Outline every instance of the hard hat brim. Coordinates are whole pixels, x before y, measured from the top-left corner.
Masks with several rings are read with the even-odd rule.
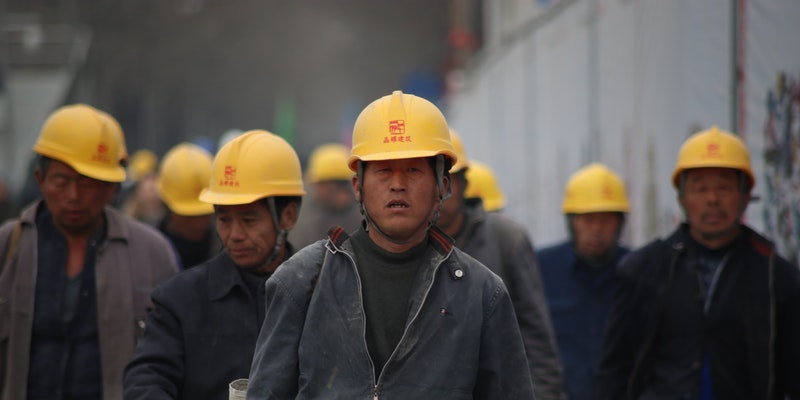
[[[57,151],[52,151],[42,146],[35,146],[34,151],[38,154],[62,162],[73,168],[80,174],[100,181],[117,183],[125,181],[126,177],[126,170],[120,165],[110,170],[105,166],[96,166],[89,163],[85,163],[67,160],[60,156],[61,153]]]
[[[365,162],[374,161],[395,160],[404,159],[423,158],[434,157],[438,155],[443,155],[449,158],[454,165],[457,161],[457,156],[454,152],[446,150],[440,151],[418,150],[408,150],[404,151],[393,151],[369,154],[370,155],[354,155],[349,158],[348,165],[351,170],[355,172],[357,171],[357,162],[361,161]]]

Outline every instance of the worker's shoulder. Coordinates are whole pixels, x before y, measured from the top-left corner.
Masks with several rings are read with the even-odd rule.
[[[471,277],[473,282],[487,284],[491,286],[496,286],[503,282],[501,277],[484,264],[459,248],[453,247],[451,253],[445,262],[444,267],[448,270],[451,277],[455,280],[461,279],[463,277]]]
[[[145,245],[169,246],[169,240],[160,232],[156,228],[130,217],[111,207],[106,207],[105,212],[108,223],[108,236],[110,240],[121,239],[130,242]]]
[[[335,252],[327,248],[328,239],[319,240],[300,249],[278,267],[271,276],[271,280],[287,283],[296,281],[303,282],[313,282],[316,278],[326,257],[336,257],[341,256],[338,251]]]
[[[486,221],[497,230],[521,235],[528,236],[528,232],[524,225],[510,216],[500,212],[486,212],[485,217]]]

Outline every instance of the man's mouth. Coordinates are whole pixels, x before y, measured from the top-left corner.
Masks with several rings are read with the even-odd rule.
[[[399,200],[396,200],[389,202],[387,207],[390,208],[408,208],[409,206],[406,202]]]

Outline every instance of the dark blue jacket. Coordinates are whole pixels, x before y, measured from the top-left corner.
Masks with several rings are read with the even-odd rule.
[[[612,304],[613,293],[616,287],[615,273],[617,266],[624,255],[628,253],[628,249],[619,247],[612,258],[604,266],[592,267],[581,261],[575,251],[571,240],[553,246],[541,249],[537,254],[551,319],[554,327],[560,358],[563,366],[566,390],[570,400],[590,400],[596,398],[596,387],[595,382],[597,369],[602,353],[604,329]]]
[[[502,280],[474,259],[452,246],[452,240],[434,227],[429,234],[430,245],[409,297],[409,309],[405,332],[379,377],[375,376],[365,339],[365,324],[360,282],[350,241],[341,230],[334,231],[329,240],[319,241],[305,248],[278,268],[267,282],[267,314],[256,347],[247,395],[249,399],[416,399],[534,399],[533,390],[521,337],[511,301]]]
[[[225,251],[214,258],[196,267],[183,271],[154,290],[152,296],[155,307],[148,315],[144,337],[140,340],[133,359],[126,369],[124,379],[124,398],[148,400],[163,399],[228,399],[228,383],[236,379],[247,377],[261,322],[258,316],[258,300],[251,295],[238,269]]]
[[[687,225],[683,224],[667,239],[654,241],[626,257],[618,269],[618,286],[607,328],[603,355],[598,374],[599,399],[696,399],[704,358],[710,363],[710,374],[716,399],[800,399],[800,280],[800,271],[776,254],[771,243],[743,224],[741,234],[732,245],[727,262],[720,268],[708,311],[704,314],[704,299],[699,282],[695,254]]]

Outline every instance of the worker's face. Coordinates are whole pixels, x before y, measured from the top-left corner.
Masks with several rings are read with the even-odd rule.
[[[455,234],[455,231],[461,226],[458,226],[459,218],[464,200],[463,192],[466,185],[465,171],[460,171],[455,173],[451,173],[451,194],[449,198],[443,201],[437,225],[449,234]]]
[[[679,197],[680,204],[684,211],[690,227],[690,233],[695,239],[708,246],[713,247],[726,244],[733,240],[739,232],[739,219],[750,197],[749,193],[744,195],[741,185],[739,173],[735,170],[726,168],[697,168],[685,171],[683,192]]]
[[[616,246],[622,222],[622,217],[620,213],[612,212],[593,212],[595,213],[574,214],[571,219],[572,223],[572,228],[573,240],[576,252],[584,258],[590,260],[600,259],[604,257]]]
[[[216,230],[227,253],[239,268],[260,272],[267,272],[273,270],[275,262],[267,264],[275,245],[278,234],[267,206],[260,199],[252,203],[243,205],[215,205],[216,225]],[[281,227],[285,230],[291,229],[296,221],[297,210],[296,203],[290,203],[281,211]]]
[[[45,203],[52,214],[54,223],[59,230],[66,235],[87,235],[103,224],[103,207],[112,200],[116,189],[116,183],[100,181],[80,174],[67,164],[57,160],[51,160],[45,171],[37,169],[35,175]]]
[[[420,243],[427,233],[427,229],[439,201],[437,184],[433,168],[425,157],[408,159],[373,161],[366,163],[363,175],[363,192],[356,176],[353,180],[353,186],[357,199],[362,201],[372,221],[387,235],[394,240],[414,244]],[[370,237],[378,244],[385,248],[392,248],[390,242],[370,229]]]
[[[355,200],[350,183],[346,181],[323,181],[314,184],[313,187],[314,198],[318,205],[327,211],[336,212],[349,208],[355,203]]]

